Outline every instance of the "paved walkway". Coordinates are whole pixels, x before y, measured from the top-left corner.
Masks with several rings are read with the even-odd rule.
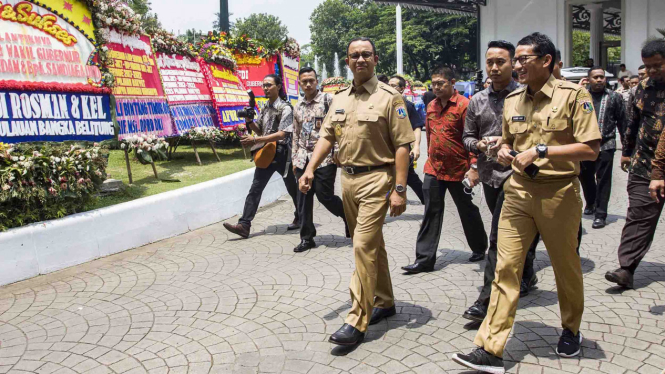
[[[299,241],[298,233],[285,231],[293,210],[290,201],[281,201],[259,211],[249,240],[239,240],[225,231],[220,223],[174,238],[52,274],[0,288],[0,372],[63,373],[410,373],[468,373],[449,359],[453,353],[470,350],[475,332],[460,315],[477,298],[484,264],[468,264],[469,252],[453,202],[449,198],[435,272],[411,276],[404,275],[398,268],[413,261],[416,236],[424,206],[412,201],[403,217],[388,219],[384,231],[399,314],[371,328],[365,343],[352,352],[342,352],[327,342],[327,337],[341,325],[349,307],[348,284],[354,265],[350,241],[344,238],[343,223],[317,204],[316,215],[319,247],[301,255],[291,250]],[[585,234],[581,249],[585,281],[586,307],[582,327],[585,338],[581,358],[560,359],[553,352],[561,330],[552,268],[542,244],[537,256],[539,289],[520,301],[515,327],[505,354],[509,373],[631,373],[660,374],[665,365],[665,228],[662,218],[654,245],[636,275],[636,290],[622,292],[604,281],[603,274],[617,266],[616,251],[626,211],[626,175],[616,168],[608,227],[601,230],[591,230],[591,219],[583,219]],[[481,195],[476,197],[489,228],[489,213]]]

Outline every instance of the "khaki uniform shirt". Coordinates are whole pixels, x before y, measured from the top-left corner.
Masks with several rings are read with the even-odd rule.
[[[332,143],[339,143],[338,158],[340,163],[345,166],[378,166],[386,164],[395,164],[395,151],[399,146],[406,145],[415,141],[415,137],[409,120],[407,110],[403,98],[399,92],[387,85],[380,82],[375,76],[359,87],[353,86],[340,91],[335,95],[319,135]]]
[[[587,90],[579,85],[558,80],[551,76],[540,91],[533,95],[529,94],[526,86],[516,90],[507,96],[504,106],[503,121],[503,142],[512,146],[515,151],[522,152],[541,144],[549,146],[565,145],[600,140],[601,136],[591,97]],[[580,168],[579,162],[565,161],[552,161],[546,159],[538,159],[534,162],[541,170],[535,179],[539,180],[579,176]],[[524,177],[528,177],[513,165],[513,170]]]

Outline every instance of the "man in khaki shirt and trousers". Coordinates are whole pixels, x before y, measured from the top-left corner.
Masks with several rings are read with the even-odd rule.
[[[350,288],[352,307],[342,327],[330,337],[329,342],[340,345],[355,345],[362,341],[368,326],[396,313],[387,255],[382,230],[387,210],[390,205],[391,216],[400,216],[406,209],[406,185],[409,163],[409,144],[415,141],[404,100],[399,92],[378,80],[373,73],[378,60],[374,44],[369,38],[355,38],[348,45],[346,62],[354,76],[353,85],[335,95],[321,130],[319,140],[305,172],[299,180],[300,189],[304,194],[310,189],[316,168],[330,152],[335,142],[339,144],[337,157],[342,169],[342,197],[345,214],[353,242],[356,267],[351,279]]]
[[[528,248],[537,232],[541,234],[549,255],[555,275],[563,332],[556,351],[559,356],[572,357],[579,354],[582,337],[579,331],[584,307],[584,292],[580,257],[577,252],[579,227],[582,214],[582,201],[578,177],[581,161],[595,160],[599,152],[601,136],[589,93],[581,86],[555,79],[552,74],[556,52],[555,46],[546,35],[534,33],[519,41],[513,61],[514,69],[524,87],[516,90],[507,96],[504,107],[502,147],[497,158],[504,165],[512,165],[514,173],[504,184],[505,199],[498,227],[498,257],[488,311],[474,341],[478,348],[467,355],[455,354],[452,359],[461,365],[487,373],[500,374],[505,372],[502,356],[516,313],[524,261]]]

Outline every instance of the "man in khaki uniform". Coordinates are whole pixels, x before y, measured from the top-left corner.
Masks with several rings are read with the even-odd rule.
[[[578,233],[582,212],[582,202],[579,183],[580,161],[595,160],[599,152],[601,136],[589,93],[581,86],[557,80],[552,74],[556,49],[548,37],[539,33],[534,33],[519,41],[513,63],[520,80],[526,86],[513,92],[506,97],[503,116],[503,143],[498,155],[499,162],[506,165],[512,164],[514,173],[504,185],[505,200],[498,228],[498,258],[487,315],[478,331],[474,343],[480,347],[467,355],[454,355],[452,360],[464,366],[489,373],[504,373],[503,351],[513,324],[519,299],[520,283],[527,250],[537,232],[541,233],[554,269],[562,321],[563,332],[556,351],[561,357],[572,357],[579,354],[582,337],[579,331],[584,305],[583,283],[580,257],[577,253]]]
[[[400,216],[406,208],[406,185],[409,162],[409,144],[415,141],[405,104],[399,92],[378,80],[373,74],[378,58],[373,42],[366,38],[355,38],[348,46],[346,61],[354,76],[353,85],[337,93],[334,97],[320,132],[320,137],[306,170],[300,179],[300,189],[304,194],[310,189],[315,170],[330,152],[335,142],[339,144],[337,159],[342,169],[342,195],[344,211],[353,241],[356,267],[350,283],[350,293],[353,305],[343,326],[329,338],[330,342],[341,345],[354,345],[361,342],[369,325],[396,313],[382,228],[387,210],[390,205],[391,216]]]

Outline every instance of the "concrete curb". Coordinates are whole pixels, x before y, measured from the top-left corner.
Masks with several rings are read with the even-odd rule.
[[[0,286],[37,276],[148,244],[216,223],[241,213],[244,206],[245,198],[253,180],[254,168],[206,182],[156,195],[88,212],[72,215],[61,219],[37,223],[0,233]],[[260,206],[274,202],[287,192],[279,175],[274,174],[263,193]]]

